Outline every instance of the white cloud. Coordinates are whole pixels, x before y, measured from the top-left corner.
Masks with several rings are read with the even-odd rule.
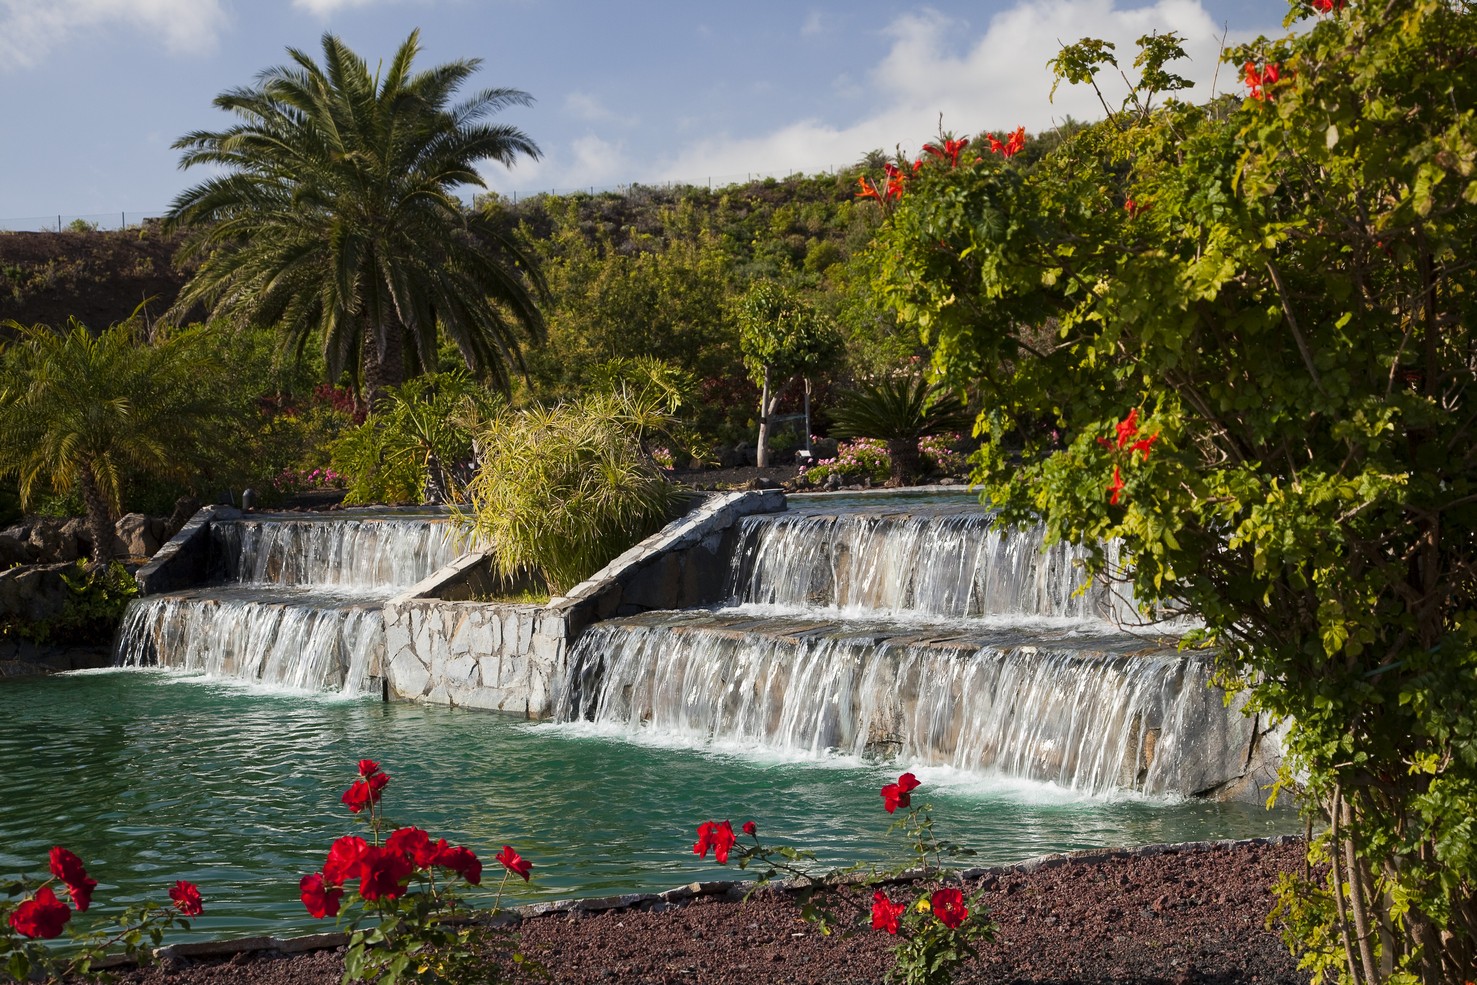
[[[801,35],[806,37],[818,35],[824,33],[826,17],[823,13],[817,10],[812,10],[808,14],[801,27]]]
[[[292,0],[292,5],[296,8],[307,12],[320,18],[326,18],[342,10],[366,6],[377,0]]]
[[[712,135],[684,149],[662,167],[663,180],[703,180],[704,176],[744,174],[760,163],[771,172],[814,171],[850,164],[874,147],[913,153],[936,134],[941,113],[944,127],[960,134],[1008,130],[1023,124],[1029,132],[1049,128],[1069,114],[1079,119],[1100,119],[1103,111],[1089,87],[1062,85],[1050,102],[1051,78],[1047,63],[1064,44],[1088,35],[1116,42],[1118,59],[1131,76],[1136,38],[1154,31],[1178,31],[1190,58],[1169,68],[1197,83],[1181,97],[1198,100],[1210,97],[1210,81],[1217,71],[1221,30],[1198,0],[1161,0],[1148,6],[1124,7],[1112,0],[1024,0],[991,20],[982,32],[929,10],[900,16],[885,29],[892,43],[865,87],[872,95],[867,116],[847,122],[818,119],[792,121],[769,133],[743,137]],[[1127,93],[1120,78],[1104,73],[1098,79],[1112,105]],[[1218,90],[1235,87],[1235,73],[1221,65]],[[1242,36],[1232,35],[1226,43],[1235,44]]]
[[[619,114],[610,108],[598,97],[588,93],[575,91],[567,95],[564,101],[565,110],[578,119],[588,122],[600,122],[630,125],[637,122],[637,118]]]
[[[44,0],[0,0],[0,66],[24,68],[39,63],[51,52],[79,37],[128,28],[148,37],[161,39],[165,48],[172,53],[196,53],[213,50],[228,20],[222,0]]]

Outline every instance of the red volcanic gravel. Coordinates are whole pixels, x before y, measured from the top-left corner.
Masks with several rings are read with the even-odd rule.
[[[1300,870],[1304,849],[1300,841],[1275,844],[1243,843],[1171,849],[1156,853],[1057,859],[1035,867],[994,870],[981,877],[987,906],[999,925],[995,942],[982,946],[978,960],[955,977],[960,983],[1207,983],[1307,983],[1309,979],[1265,921],[1272,904],[1270,889],[1279,872]],[[797,904],[784,891],[766,891],[745,902],[705,895],[682,904],[648,903],[636,908],[559,912],[523,919],[519,949],[545,967],[554,982],[829,985],[882,982],[889,964],[889,935],[868,929],[849,936],[824,936],[801,918]],[[263,951],[221,960],[166,958],[161,966],[125,973],[120,980],[145,985],[328,985],[340,980],[340,950],[291,955]]]

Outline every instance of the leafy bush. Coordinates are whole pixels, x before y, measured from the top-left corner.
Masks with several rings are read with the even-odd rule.
[[[550,408],[504,413],[494,418],[478,436],[483,460],[469,487],[471,510],[469,523],[474,535],[490,545],[494,562],[505,577],[529,570],[541,575],[553,594],[563,593],[664,523],[673,504],[674,489],[664,478],[660,468],[643,450],[643,441],[670,427],[673,421],[653,403],[624,395],[600,394]]]
[[[836,474],[845,480],[854,482],[866,479],[879,484],[888,480],[892,473],[892,459],[884,442],[863,438],[852,442],[841,442],[835,458],[819,460],[814,467],[802,468],[800,475],[811,485],[819,484]]]

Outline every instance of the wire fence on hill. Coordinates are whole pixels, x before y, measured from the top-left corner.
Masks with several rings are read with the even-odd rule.
[[[542,195],[557,196],[584,194],[630,195],[644,190],[689,187],[705,187],[710,190],[771,180],[780,181],[792,178],[835,174],[852,166],[845,168],[830,167],[814,172],[787,171],[738,173],[688,181],[640,182],[601,186],[595,185],[541,189],[528,189],[496,194],[513,203]],[[106,213],[60,213],[53,215],[22,217],[0,217],[0,231],[19,232],[47,232],[116,230],[141,227],[164,216],[168,210],[161,208],[148,210],[128,210]],[[475,204],[475,197],[463,196],[463,202],[469,206]]]

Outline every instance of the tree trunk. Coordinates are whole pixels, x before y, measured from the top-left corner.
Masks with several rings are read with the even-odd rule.
[[[404,381],[404,330],[397,321],[377,328],[369,324],[365,324],[362,346],[362,374],[366,402],[371,410],[376,409],[386,395],[388,388],[401,385]]]
[[[760,404],[759,432],[756,453],[756,465],[761,468],[767,467],[768,461],[768,443],[773,400],[771,398],[771,369],[766,365],[764,372]]]
[[[812,442],[811,433],[812,429],[811,414],[812,380],[807,376],[803,379],[804,387],[804,448],[807,460],[812,459]]]
[[[920,459],[916,439],[888,439],[888,450],[891,463],[891,477],[888,484],[894,487],[911,485],[918,471]]]
[[[81,467],[80,484],[86,514],[87,525],[92,538],[91,560],[97,564],[106,563],[113,555],[114,523],[110,506],[98,485],[90,463]]]

